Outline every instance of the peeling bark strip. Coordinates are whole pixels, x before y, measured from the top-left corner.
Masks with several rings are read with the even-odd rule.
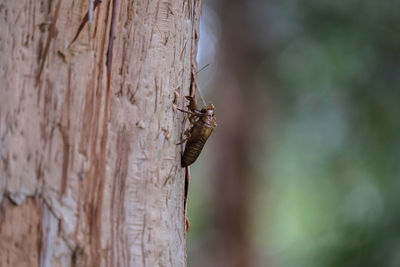
[[[116,151],[118,152],[115,164],[115,171],[114,175],[115,181],[112,186],[112,193],[110,213],[111,238],[110,261],[110,266],[129,266],[130,258],[128,247],[126,231],[127,226],[126,223],[125,190],[126,186],[126,181],[128,173],[130,148],[130,143],[131,135],[127,133],[126,127],[124,126],[117,133]]]
[[[116,17],[117,8],[118,4],[118,0],[113,0],[109,2],[112,3],[112,15],[110,28],[109,35],[109,43],[107,51],[107,59],[106,63],[107,67],[108,80],[112,79],[111,78],[111,71],[113,54],[114,34],[115,23]]]
[[[74,43],[79,36],[84,27],[88,22],[89,21],[91,12],[94,12],[99,4],[101,3],[101,0],[96,0],[93,4],[93,8],[92,10],[90,6],[89,9],[83,18],[81,23],[78,28],[76,33],[73,39],[68,46],[69,47]]]
[[[77,0],[65,1],[40,0],[22,1],[4,0],[0,6],[0,122],[0,266],[185,266],[185,212],[189,182],[185,180],[185,170],[180,168],[181,148],[175,145],[180,140],[183,129],[184,115],[174,112],[172,103],[183,108],[185,95],[194,95],[197,87],[197,69],[196,60],[200,1],[194,0],[123,0],[94,0],[92,9],[96,11],[92,36],[81,34],[89,18],[90,1]]]
[[[43,52],[43,55],[40,55],[41,59],[41,63],[40,64],[38,73],[36,79],[36,86],[38,86],[40,82],[41,77],[44,67],[49,51],[50,45],[53,38],[54,36],[55,38],[56,28],[56,23],[59,16],[59,12],[61,4],[61,0],[59,0],[57,4],[57,5],[53,19],[51,25],[50,30],[47,37],[46,45]]]
[[[110,13],[110,4],[103,15],[104,22],[106,23],[102,29],[101,36],[98,42],[99,50],[98,49],[99,57],[98,68],[93,71],[98,72],[97,79],[97,84],[94,85],[95,93],[94,101],[95,113],[99,117],[94,119],[92,127],[92,136],[89,144],[91,157],[89,170],[86,178],[87,184],[84,188],[85,201],[82,207],[88,212],[84,213],[86,218],[85,223],[86,233],[84,243],[86,244],[84,252],[85,257],[83,262],[85,266],[101,266],[103,224],[103,217],[105,186],[107,176],[106,171],[106,166],[108,162],[107,151],[109,111],[110,109],[111,74],[107,67],[104,72],[104,65],[107,63],[103,60],[106,57],[107,29],[109,23]],[[107,81],[105,85],[104,84],[103,80]]]

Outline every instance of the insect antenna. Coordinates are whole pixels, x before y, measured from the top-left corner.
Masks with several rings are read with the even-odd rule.
[[[197,72],[196,74],[198,74],[205,69],[211,64],[209,63],[204,66],[198,71]]]
[[[200,95],[201,100],[202,100],[204,107],[207,106],[206,102],[203,96],[202,92],[200,88],[200,86],[198,86],[198,90]],[[201,71],[207,68],[210,64],[209,62],[208,64],[207,64],[200,69],[196,74],[200,73]]]
[[[197,88],[200,95],[200,97],[203,103],[204,107],[208,106],[207,105],[204,99],[203,95],[201,91],[200,86],[197,87],[199,88]]]

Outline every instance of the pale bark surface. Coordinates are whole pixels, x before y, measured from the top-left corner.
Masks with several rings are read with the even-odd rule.
[[[77,0],[63,1],[39,0],[23,1],[5,0],[0,6],[0,266],[185,266],[184,171],[180,166],[181,146],[177,146],[184,129],[184,115],[173,111],[173,102],[182,109],[184,105],[183,95],[189,94],[196,68],[195,58],[197,47],[200,1],[103,0],[94,11],[92,24],[85,26],[76,41],[69,47],[89,7],[89,1]]]

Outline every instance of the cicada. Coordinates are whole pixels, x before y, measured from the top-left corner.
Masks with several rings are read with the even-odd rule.
[[[182,167],[186,167],[190,165],[197,159],[201,152],[206,142],[211,134],[213,130],[217,125],[216,120],[214,113],[215,108],[213,104],[209,104],[204,108],[199,111],[196,100],[190,96],[185,97],[189,102],[188,106],[189,111],[177,109],[181,111],[189,114],[190,128],[185,131],[186,139],[181,142],[180,144],[186,141],[184,152],[182,157],[181,162]]]

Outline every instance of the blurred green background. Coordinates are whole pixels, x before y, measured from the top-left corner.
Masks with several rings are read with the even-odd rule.
[[[321,0],[251,0],[204,1],[199,51],[199,68],[210,63],[206,69],[200,72],[200,84],[207,101],[216,104],[217,128],[206,145],[198,161],[193,165],[189,201],[189,216],[192,227],[188,235],[188,263],[189,267],[208,266],[269,266],[274,267],[353,266],[400,266],[400,8],[400,1],[344,0],[335,1]]]

